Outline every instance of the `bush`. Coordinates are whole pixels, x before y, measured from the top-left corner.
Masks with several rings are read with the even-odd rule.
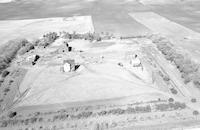
[[[164,103],[160,104],[156,104],[156,110],[163,111],[173,110],[182,109],[186,108],[186,107],[185,103],[175,102],[174,103],[170,102],[168,104]]]
[[[197,73],[193,75],[195,75],[193,81],[194,85],[198,88],[200,88],[200,72]]]
[[[169,98],[168,101],[170,102],[174,102],[174,99],[173,98]]]
[[[4,91],[6,93],[10,91],[10,88],[5,88]]]
[[[7,127],[8,126],[8,122],[6,121],[2,121],[1,123],[1,127]]]
[[[159,36],[153,36],[154,41],[156,44],[158,49],[164,54],[166,59],[172,62],[174,62],[179,71],[182,73],[182,77],[184,80],[185,85],[193,80],[193,82],[196,86],[200,88],[200,78],[196,78],[195,75],[198,71],[199,69],[199,65],[192,61],[190,58],[186,57],[185,57],[181,54],[177,53],[175,49],[172,48],[173,46],[170,42],[166,40],[167,39]],[[176,91],[172,90],[170,90],[174,92]]]
[[[30,43],[26,45],[17,52],[19,53],[17,54],[22,55],[28,52],[33,49],[34,49],[34,45]]]
[[[197,102],[196,98],[192,98],[191,101],[193,103]]]
[[[187,74],[190,74],[196,72],[198,70],[198,66],[197,66],[194,64],[182,63],[182,67],[178,69],[181,70],[179,71]]]
[[[24,46],[29,43],[26,39],[14,39],[16,40],[11,40],[6,43],[5,45],[0,48],[0,73],[2,73],[2,71],[8,67],[10,62],[11,62],[13,58],[15,58],[16,55],[19,50]]]
[[[185,103],[176,102],[173,104],[173,108],[176,110],[178,109],[182,109],[186,108],[186,107]]]
[[[182,73],[181,77],[184,79],[184,83],[186,84],[190,82],[193,78],[193,74],[190,74]]]
[[[10,85],[15,81],[11,79],[9,82],[9,86]]]
[[[172,62],[173,60],[174,62],[176,52],[175,51],[174,49],[170,49],[166,55],[165,56],[166,59]]]
[[[48,46],[54,42],[58,37],[57,33],[55,32],[51,32],[42,36],[44,37],[41,39],[40,40],[38,44],[39,44],[39,46],[47,47]]]
[[[182,57],[175,57],[174,60],[174,62],[176,66],[179,70],[179,71],[182,70],[183,66],[183,62],[184,58]]]
[[[169,81],[170,80],[169,76],[166,75],[163,77],[164,81]]]
[[[10,112],[8,116],[10,117],[8,118],[12,118],[16,116],[17,114],[17,112]]]
[[[4,78],[8,75],[9,75],[10,72],[8,70],[4,70],[2,73],[2,77]]]
[[[63,36],[61,37],[68,39],[81,39],[93,41],[96,40],[97,41],[101,41],[102,39],[106,39],[102,37],[97,33],[92,33],[78,34],[74,32],[71,34],[66,32],[62,32],[63,34]]]
[[[176,89],[172,88],[169,90],[173,93],[171,94],[177,94],[178,92]]]
[[[199,116],[199,112],[196,110],[194,110],[193,113],[193,115],[197,116],[198,114]]]
[[[1,75],[2,71],[8,67],[8,64],[3,57],[0,57],[0,73]]]
[[[40,39],[36,39],[32,41],[32,45],[34,46],[38,46],[40,42]]]
[[[4,79],[0,79],[0,88],[1,86],[4,81]]]

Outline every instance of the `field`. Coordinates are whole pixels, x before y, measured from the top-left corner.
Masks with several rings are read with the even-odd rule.
[[[16,52],[12,59],[9,59],[8,52],[1,53],[0,58],[0,63],[8,62],[8,66],[2,73],[0,77],[0,129],[5,130],[52,130],[79,129],[87,130],[91,129],[98,130],[108,129],[112,130],[117,129],[185,129],[199,126],[200,98],[200,90],[198,86],[199,81],[196,81],[199,71],[200,52],[199,47],[200,36],[199,29],[199,19],[197,14],[199,10],[199,2],[194,0],[193,2],[176,0],[172,1],[128,0],[111,1],[99,0],[82,0],[84,1],[72,0],[67,1],[61,0],[55,2],[52,0],[20,0],[16,2],[4,3],[0,4],[1,15],[0,28],[2,46],[6,45],[8,40],[18,38],[26,38],[33,45],[32,49],[25,50],[22,54]],[[191,80],[187,80],[189,74],[193,76]],[[186,60],[189,56],[190,60]]]
[[[63,18],[65,17],[57,18],[50,18],[38,19],[18,20],[10,20],[0,21],[0,29],[1,27],[0,33],[3,34],[0,38],[3,39],[2,42],[3,43],[11,39],[20,38],[18,37],[25,38],[25,37],[31,40],[36,39],[46,33],[50,32],[54,32],[65,31],[73,33],[75,31],[78,33],[94,32],[94,29],[92,25],[92,20],[91,16],[83,16],[81,17],[77,17]]]
[[[200,50],[198,49],[200,38],[200,33],[194,31],[167,19],[156,14],[152,12],[145,12],[143,13],[130,13],[130,14],[133,18],[139,22],[140,22],[149,28],[155,33],[160,33],[168,37],[176,43],[176,45],[182,48],[183,48],[191,54],[199,61],[199,52]],[[156,25],[160,24],[159,25],[159,26]],[[191,44],[192,42],[192,46]]]

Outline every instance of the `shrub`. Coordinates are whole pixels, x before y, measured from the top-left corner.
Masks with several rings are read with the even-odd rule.
[[[9,75],[10,72],[8,70],[4,70],[2,73],[2,77],[4,78],[8,75]]]
[[[46,47],[53,43],[58,37],[57,33],[55,32],[50,32],[50,33],[43,35],[43,37],[38,44],[41,46]]]
[[[181,73],[182,72],[188,74],[190,74],[196,72],[198,70],[198,66],[194,64],[189,64],[185,63],[187,64],[182,63],[182,67],[179,69]]]
[[[156,110],[161,111],[165,111],[169,109],[170,108],[168,104],[163,104],[165,103],[161,104],[156,104]]]
[[[4,91],[6,93],[10,91],[10,88],[5,88]]]
[[[128,107],[126,111],[128,114],[131,114],[136,112],[134,108]]]
[[[198,114],[199,116],[199,112],[196,110],[194,110],[193,113],[193,115],[197,116]]]
[[[8,116],[10,117],[8,118],[12,118],[16,116],[17,114],[17,112],[10,112]]]
[[[172,107],[176,110],[178,109],[182,109],[186,108],[186,107],[185,103],[175,102]]]
[[[0,88],[1,86],[1,85],[4,81],[4,79],[0,79]]]
[[[40,39],[36,39],[32,41],[32,45],[34,46],[38,46],[40,42]]]
[[[89,117],[94,113],[90,112],[82,112],[78,114],[77,117],[78,119],[83,118],[88,118]]]
[[[199,72],[195,74],[193,75],[195,75],[193,81],[194,85],[198,88],[200,88],[200,73]]]
[[[70,34],[67,32],[62,32],[63,34],[62,38],[69,39],[71,39],[72,38],[71,34]]]
[[[34,45],[30,43],[21,48],[18,52],[19,55],[22,55],[28,52],[33,49],[34,49]]]
[[[102,39],[98,33],[94,33],[93,36],[93,40],[99,41],[103,40]]]
[[[1,123],[1,127],[7,127],[8,126],[8,122],[6,121],[2,121]]]
[[[175,51],[174,49],[170,49],[166,55],[165,56],[166,59],[172,61],[170,62],[174,61],[176,52]]]
[[[183,62],[184,58],[182,57],[180,57],[177,55],[175,55],[179,57],[175,57],[174,60],[174,62],[176,66],[179,70],[180,71],[183,67]]]
[[[160,104],[156,104],[156,110],[163,111],[171,110],[174,109],[172,110],[182,109],[186,108],[186,107],[185,103],[175,102],[176,103],[169,102],[168,104],[164,103]]]
[[[174,102],[174,99],[173,98],[169,98],[168,101],[170,102]]]
[[[197,102],[196,98],[192,98],[191,101],[193,103]]]
[[[136,112],[151,112],[151,108],[150,105],[145,106],[144,107],[142,106],[136,106],[135,108]]]
[[[166,75],[163,77],[164,81],[169,81],[170,80],[169,76]]]
[[[2,99],[0,99],[0,103],[1,103],[5,100]]]
[[[153,36],[155,35],[151,36],[151,37],[156,44],[158,49],[164,54],[166,59],[172,61],[170,62],[174,62],[179,71],[182,73],[182,78],[184,79],[184,83],[186,84],[193,80],[193,82],[199,89],[200,87],[200,78],[198,77],[196,77],[196,73],[197,73],[199,69],[199,65],[194,62],[188,57],[184,57],[183,54],[181,54],[177,53],[175,49],[172,48],[173,46],[170,42],[166,40],[167,39],[160,36]],[[177,92],[172,89],[171,91],[175,93],[174,94]]]
[[[29,43],[28,40],[24,39],[14,39],[16,40],[11,40],[6,43],[5,45],[0,48],[0,73],[9,66],[9,64],[16,55],[19,50],[24,46]]]
[[[102,37],[97,33],[92,33],[78,34],[74,32],[72,34],[65,32],[63,32],[63,36],[61,37],[68,39],[81,39],[93,41],[96,40],[97,41],[101,41],[103,37]]]
[[[173,94],[177,94],[178,92],[176,89],[172,88],[170,90]]]
[[[15,81],[11,79],[10,81],[9,79],[9,85],[10,85]]]
[[[186,84],[190,82],[193,78],[193,74],[190,74],[182,73],[181,77],[184,79],[184,83]]]
[[[1,75],[2,71],[8,67],[8,62],[7,64],[4,58],[0,57],[0,73]]]

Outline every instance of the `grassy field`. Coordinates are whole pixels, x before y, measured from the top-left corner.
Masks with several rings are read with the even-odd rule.
[[[2,44],[7,41],[11,39],[20,38],[25,38],[31,40],[36,39],[43,36],[43,34],[50,32],[55,32],[64,31],[68,32],[73,33],[74,31],[81,34],[81,33],[94,32],[94,29],[92,20],[91,16],[82,16],[78,17],[71,17],[67,18],[61,17],[52,18],[36,19],[16,20],[8,20],[0,21],[0,29],[1,27],[0,33],[2,34],[0,37],[2,40]]]
[[[130,129],[163,128],[170,129],[176,127],[185,127],[193,124],[197,125],[199,120],[199,91],[192,93],[198,89],[192,90],[188,84],[184,84],[179,71],[172,63],[166,60],[163,54],[156,49],[151,36],[144,34],[155,32],[167,36],[181,50],[186,51],[199,61],[200,52],[199,47],[199,34],[200,30],[199,17],[199,8],[200,2],[196,1],[179,3],[157,4],[132,0],[66,0],[19,0],[21,1],[0,4],[0,20],[1,45],[11,38],[24,37],[31,40],[40,37],[45,33],[51,31],[64,31],[72,33],[76,31],[77,33],[96,32],[103,34],[128,37],[135,36],[128,39],[113,37],[109,40],[97,41],[67,39],[59,37],[55,42],[45,48],[39,46],[23,55],[18,55],[11,64],[11,68],[19,67],[23,69],[9,75],[5,79],[0,90],[3,95],[0,95],[1,99],[1,110],[5,110],[0,119],[0,129],[46,129],[123,129],[125,128]],[[63,61],[67,59],[74,59],[76,64],[81,66],[76,71],[70,72],[62,72]],[[72,52],[58,51],[64,47],[64,40],[72,48]],[[139,67],[132,64],[133,57],[137,54],[141,63]],[[40,55],[40,59],[33,65],[30,57],[36,55]],[[195,98],[194,102],[190,99]]]
[[[178,4],[169,4],[163,5],[165,4],[153,5],[144,5],[135,1],[127,1],[123,0],[115,1],[108,1],[104,0],[98,1],[91,1],[85,0],[81,1],[75,0],[66,1],[62,0],[57,1],[49,0],[42,1],[40,0],[34,1],[36,0],[31,0],[29,1],[21,1],[9,3],[0,4],[0,11],[1,12],[0,20],[9,20],[14,19],[12,20],[33,19],[55,17],[65,17],[81,15],[91,15],[92,17],[96,33],[97,32],[109,32],[113,33],[117,35],[138,35],[143,34],[149,32],[149,29],[142,25],[138,22],[131,18],[127,13],[133,12],[137,12],[152,11],[161,15],[171,20],[187,27],[198,32],[200,27],[199,24],[199,6],[200,2],[194,1],[186,3]],[[9,35],[8,33],[4,35]]]
[[[168,37],[173,41],[175,41],[172,43],[179,47],[186,50],[186,51],[193,56],[198,63],[200,59],[199,58],[200,50],[198,49],[200,38],[200,33],[197,32],[183,26],[161,16],[155,13],[151,12],[145,12],[141,13],[130,13],[131,16],[136,20],[146,26],[150,29],[155,33],[159,33]],[[158,25],[159,23],[159,27]]]

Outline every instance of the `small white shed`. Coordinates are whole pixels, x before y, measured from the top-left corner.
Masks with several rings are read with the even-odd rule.
[[[67,59],[69,60],[64,60],[63,63],[63,67],[62,65],[61,69],[63,72],[68,72],[75,71],[75,61],[72,59]]]
[[[135,56],[132,56],[130,60],[130,64],[134,67],[138,67],[141,66],[141,62],[137,55],[133,55]]]
[[[70,72],[71,69],[69,68],[71,68],[69,63],[64,63],[63,67],[63,71],[66,72]]]

